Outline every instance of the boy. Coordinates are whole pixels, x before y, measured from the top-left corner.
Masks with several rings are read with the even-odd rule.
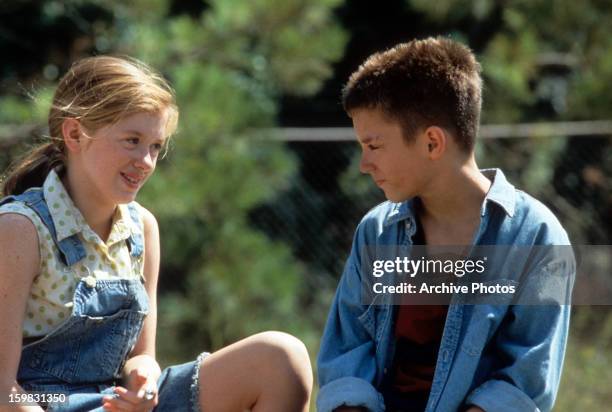
[[[320,389],[316,406],[320,412],[379,411],[436,411],[503,412],[550,411],[559,383],[566,342],[570,310],[569,305],[476,305],[452,304],[446,306],[382,305],[364,302],[361,292],[369,274],[363,259],[371,248],[392,245],[426,245],[432,247],[447,245],[495,245],[528,247],[570,244],[566,233],[551,212],[536,200],[513,187],[498,169],[478,170],[473,148],[478,130],[481,102],[480,66],[467,47],[445,38],[429,38],[409,42],[369,57],[350,78],[343,92],[343,105],[351,119],[362,150],[360,170],[370,175],[389,201],[372,209],[358,226],[351,251],[336,293],[323,336],[318,361]]]

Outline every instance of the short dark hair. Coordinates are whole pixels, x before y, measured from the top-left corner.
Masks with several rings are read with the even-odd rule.
[[[408,141],[413,139],[417,131],[433,125],[442,127],[452,133],[460,147],[467,152],[472,152],[478,131],[481,103],[481,87],[480,66],[471,50],[466,46],[446,38],[438,37],[412,41],[396,45],[391,49],[371,55],[350,77],[342,92],[342,100],[344,108],[349,114],[356,109],[380,109],[389,117],[399,122],[402,127],[404,138]]]

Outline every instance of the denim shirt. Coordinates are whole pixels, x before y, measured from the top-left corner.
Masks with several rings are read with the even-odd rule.
[[[449,306],[429,397],[425,412],[458,412],[468,405],[476,405],[488,412],[510,412],[551,411],[559,384],[569,327],[570,306],[565,304],[541,306],[480,304],[476,305],[459,304],[453,299]],[[384,202],[370,211],[357,227],[351,251],[333,301],[322,339],[318,360],[318,375],[320,387],[317,402],[317,411],[330,412],[342,405],[364,407],[373,412],[385,411],[381,385],[392,369],[395,346],[394,327],[394,305],[363,305],[360,297],[363,274],[361,255],[364,245],[410,245],[416,228],[413,198],[403,203]],[[474,239],[475,245],[570,245],[568,236],[554,215],[541,203],[511,185],[499,169],[488,169],[482,171],[492,182],[481,208],[481,220]]]

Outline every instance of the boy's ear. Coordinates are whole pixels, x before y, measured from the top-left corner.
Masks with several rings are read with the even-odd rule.
[[[80,122],[73,118],[66,118],[62,124],[62,135],[64,142],[65,146],[69,151],[76,152],[80,151],[82,144],[83,137]]]
[[[435,160],[439,159],[446,150],[448,142],[448,136],[444,129],[436,126],[431,126],[426,129],[424,134],[427,146],[427,151],[430,159]]]

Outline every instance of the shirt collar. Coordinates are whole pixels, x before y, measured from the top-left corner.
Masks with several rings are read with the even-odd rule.
[[[492,182],[483,202],[481,208],[481,216],[485,215],[487,211],[487,205],[492,202],[501,207],[509,217],[513,217],[515,210],[516,196],[514,186],[508,182],[501,169],[482,169],[481,172]],[[415,207],[415,199],[411,198],[401,203],[395,203],[390,213],[386,217],[384,225],[389,226],[400,221],[408,219],[414,225],[416,212]]]
[[[51,170],[43,183],[43,194],[56,230],[57,240],[60,241],[82,231],[85,221],[81,213],[74,204],[62,182],[56,170]]]
[[[106,243],[110,246],[115,243],[128,239],[132,234],[141,233],[140,229],[131,217],[127,205],[122,204],[117,207],[113,220],[113,223],[110,235]]]
[[[482,169],[481,171],[492,183],[483,203],[481,209],[481,216],[485,215],[487,211],[487,206],[489,202],[493,202],[501,207],[510,218],[514,215],[516,203],[516,191],[514,186],[508,182],[503,172],[499,169]]]
[[[416,213],[415,208],[415,197],[401,203],[393,203],[393,207],[390,213],[386,217],[384,225],[389,226],[398,222],[408,219],[411,223],[415,223],[415,217]]]
[[[94,237],[94,232],[90,229],[80,211],[74,204],[61,180],[56,170],[51,170],[44,182],[43,187],[44,196],[57,233],[57,240],[60,241],[77,233],[84,232],[84,237],[91,241]],[[141,233],[141,229],[131,217],[127,205],[119,205],[116,210],[114,216],[110,234],[106,243],[109,246],[113,244],[127,239],[133,234]]]

